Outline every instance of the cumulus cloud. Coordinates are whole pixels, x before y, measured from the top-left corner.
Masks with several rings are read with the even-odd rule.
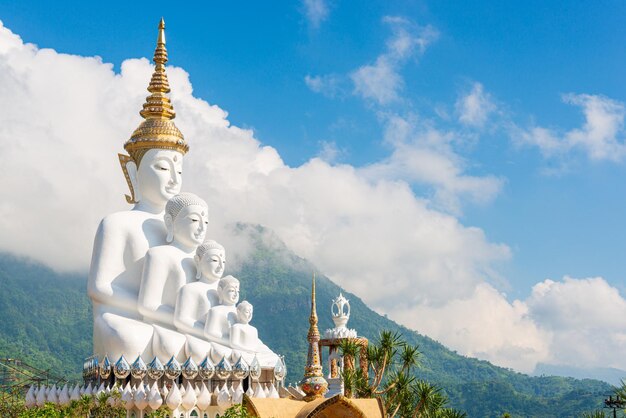
[[[545,157],[561,157],[576,151],[584,153],[590,160],[595,161],[607,160],[612,161],[622,161],[626,155],[626,145],[624,141],[624,118],[626,111],[625,104],[603,96],[586,94],[568,94],[563,96],[564,103],[581,107],[585,120],[584,125],[564,132],[539,126],[534,126],[527,129],[517,129],[513,135],[520,144],[537,147]]]
[[[438,34],[431,26],[421,27],[405,18],[388,16],[382,20],[391,27],[392,35],[388,40],[386,51],[377,57],[374,63],[361,66],[349,75],[354,83],[354,93],[366,99],[371,100],[382,106],[399,100],[399,94],[405,84],[399,71],[409,58],[422,54],[428,45],[437,38]]]
[[[537,363],[545,360],[549,354],[549,334],[528,316],[528,308],[523,302],[517,301],[509,303],[503,294],[487,283],[480,283],[474,287],[473,292],[463,297],[450,300],[438,306],[424,304],[411,308],[401,310],[396,314],[404,324],[408,324],[454,348],[466,355],[488,360],[502,366],[529,373],[533,371]],[[430,320],[437,317],[436,321]]]
[[[194,96],[188,74],[180,68],[168,67],[173,103],[178,114],[176,122],[192,146],[185,160],[184,189],[201,195],[210,203],[210,236],[225,243],[231,260],[247,247],[230,234],[227,225],[239,221],[265,225],[273,230],[290,248],[308,259],[345,288],[361,296],[369,305],[466,353],[524,370],[536,361],[551,357],[557,331],[568,328],[556,322],[545,329],[537,326],[558,286],[543,284],[527,302],[510,302],[490,284],[500,279],[494,266],[511,256],[507,245],[490,242],[480,228],[464,226],[456,217],[433,208],[431,199],[417,196],[407,181],[388,171],[383,160],[378,168],[333,164],[316,157],[297,167],[286,166],[276,149],[260,144],[252,131],[230,125],[226,111]],[[92,241],[99,219],[112,212],[127,209],[123,196],[127,189],[115,155],[141,119],[138,115],[153,66],[145,59],[124,60],[119,73],[98,58],[69,55],[27,44],[0,24],[0,141],[5,199],[0,200],[0,250],[28,256],[59,270],[86,271],[89,261]],[[457,166],[459,158],[449,151],[450,136],[439,132],[415,133],[415,124],[398,121],[385,138],[401,152],[406,143],[423,152],[435,150]],[[443,183],[441,187],[476,195],[472,183],[481,180],[447,167],[443,161],[441,167],[413,176]],[[435,158],[416,158],[416,162],[402,163],[419,167]],[[486,320],[495,331],[492,336],[479,327]],[[491,188],[489,179],[479,187]],[[612,295],[610,288],[597,294]],[[507,326],[509,339],[502,337]]]
[[[577,279],[565,276],[561,281],[546,280],[535,285],[528,299],[508,302],[506,296],[487,283],[479,283],[473,288],[473,292],[460,297],[452,297],[442,304],[424,303],[408,306],[390,307],[389,314],[408,326],[414,327],[464,354],[488,360],[496,364],[529,373],[533,372],[538,363],[572,366],[587,369],[595,367],[625,369],[626,363],[623,354],[626,350],[626,301],[616,288],[611,286],[602,278]]]
[[[496,106],[491,97],[488,93],[484,91],[484,87],[481,83],[475,82],[472,87],[471,91],[458,99],[455,105],[459,120],[463,124],[475,127],[483,127],[491,113],[496,110]]]
[[[435,128],[427,121],[416,117],[410,118],[392,115],[386,119],[385,141],[392,146],[394,152],[387,158],[363,168],[362,171],[367,177],[376,178],[402,179],[408,182],[432,186],[434,191],[433,201],[438,207],[457,214],[461,212],[461,199],[483,204],[489,202],[501,191],[504,181],[494,176],[472,176],[464,173],[465,162],[454,150],[452,144],[459,134],[453,131],[443,131]]]
[[[580,279],[566,277],[561,281],[546,280],[535,285],[530,296],[526,302],[530,318],[541,325],[544,330],[551,335],[549,355],[544,362],[558,364],[564,364],[583,368],[596,367],[612,367],[626,369],[626,361],[623,354],[626,350],[626,301],[616,288],[609,285],[604,279],[599,277]]]
[[[304,13],[309,23],[313,28],[317,28],[325,20],[326,20],[329,14],[329,8],[326,0],[303,0]]]

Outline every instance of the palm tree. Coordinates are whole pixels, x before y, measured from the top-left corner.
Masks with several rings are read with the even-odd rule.
[[[381,399],[385,407],[388,417],[439,418],[458,418],[465,417],[464,413],[445,407],[448,401],[439,388],[415,377],[415,369],[419,367],[421,354],[417,346],[413,346],[405,342],[399,332],[381,331],[377,341],[369,345],[365,353],[368,361],[368,370],[357,370],[354,360],[362,348],[355,340],[347,339],[342,341],[339,346],[344,359],[344,368],[342,375],[346,396],[366,398],[376,397]]]

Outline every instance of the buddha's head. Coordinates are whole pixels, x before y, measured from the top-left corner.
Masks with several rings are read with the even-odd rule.
[[[165,22],[161,19],[154,56],[155,67],[147,90],[151,93],[146,99],[140,114],[144,119],[123,146],[129,155],[119,154],[120,163],[130,189],[130,195],[125,196],[128,203],[137,203],[139,208],[157,213],[162,211],[169,199],[180,192],[182,169],[182,156],[189,151],[189,145],[180,131],[174,123],[175,113],[168,95],[170,89],[165,67],[168,59],[165,43]]]
[[[229,275],[219,280],[217,292],[219,297],[220,303],[224,305],[230,306],[234,306],[238,302],[239,298],[239,293],[240,285],[239,280],[232,276]]]
[[[180,193],[167,201],[164,219],[167,231],[167,243],[175,242],[187,248],[195,248],[203,242],[205,237],[208,223],[208,207],[205,201],[194,194],[190,193]]]
[[[197,273],[196,278],[199,279],[204,277],[207,282],[214,283],[220,279],[223,275],[226,261],[225,256],[225,250],[223,246],[215,241],[211,240],[207,240],[196,249],[196,254],[194,258],[196,265]]]
[[[243,324],[247,324],[251,321],[253,314],[253,305],[248,302],[244,300],[237,305],[237,322]]]
[[[168,200],[179,193],[182,185],[182,167],[183,155],[180,151],[165,149],[154,148],[148,150],[140,156],[125,161],[125,174],[130,185],[135,203],[146,203],[154,208],[158,210],[163,210]]]

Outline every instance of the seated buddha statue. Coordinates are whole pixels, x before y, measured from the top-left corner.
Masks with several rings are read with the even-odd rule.
[[[211,344],[204,338],[204,331],[207,315],[210,308],[219,304],[219,299],[217,291],[218,283],[224,272],[225,262],[225,248],[214,240],[208,240],[198,247],[194,259],[197,273],[195,281],[182,286],[178,292],[174,315],[174,324],[180,332],[186,334],[187,341],[185,351],[187,356],[191,356],[197,363],[201,362],[210,350]]]
[[[279,357],[268,348],[258,337],[258,330],[253,326],[249,324],[253,315],[253,305],[246,301],[243,301],[237,305],[236,312],[236,322],[231,326],[230,333],[230,346],[234,351],[233,356],[242,355],[249,364],[256,354],[259,363],[263,366],[274,366]]]
[[[130,359],[141,353],[147,357],[151,357],[150,340],[152,336],[152,327],[143,323],[142,316],[138,310],[137,301],[145,255],[149,248],[166,244],[166,230],[163,220],[163,213],[167,200],[180,192],[181,185],[183,156],[190,148],[173,121],[175,114],[169,99],[166,94],[170,91],[165,70],[167,55],[165,48],[164,25],[160,24],[155,56],[155,69],[148,89],[150,93],[140,113],[144,120],[124,145],[129,155],[119,155],[120,163],[131,193],[125,197],[127,202],[134,205],[133,209],[110,214],[101,221],[95,236],[88,282],[88,292],[93,304],[94,328],[94,354],[101,356],[106,354],[111,358],[117,358],[122,354]]]
[[[164,220],[167,232],[166,240],[168,244],[150,248],[146,254],[143,269],[138,301],[138,309],[146,323],[153,324],[154,332],[152,347],[153,354],[166,361],[171,355],[179,356],[185,341],[185,336],[175,331],[174,316],[177,295],[180,288],[192,281],[196,274],[194,259],[196,249],[204,240],[208,223],[208,209],[204,200],[191,193],[182,193],[171,198],[166,204]]]
[[[234,277],[229,275],[221,279],[218,283],[218,287],[217,291],[219,299],[219,304],[210,308],[208,312],[204,332],[204,337],[212,343],[212,351],[211,355],[214,362],[219,362],[223,356],[230,356],[232,350],[229,348],[230,342],[230,326],[236,322],[236,308],[235,306],[239,299],[239,280]]]

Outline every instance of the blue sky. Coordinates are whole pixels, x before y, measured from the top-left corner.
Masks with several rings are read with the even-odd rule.
[[[176,6],[171,2],[62,2],[30,2],[21,0],[0,2],[0,21],[25,41],[63,53],[101,57],[118,71],[124,59],[152,56],[158,18],[166,18],[170,64],[187,70],[196,96],[227,111],[232,125],[253,129],[255,138],[276,149],[286,164],[296,168],[319,154],[333,164],[361,168],[392,160],[396,145],[389,138],[389,120],[394,116],[410,121],[415,131],[426,125],[452,136],[449,153],[465,175],[499,181],[499,188],[484,199],[460,197],[457,205],[438,202],[436,181],[406,180],[417,197],[429,200],[432,207],[455,217],[462,225],[480,227],[489,241],[510,247],[510,258],[496,262],[499,289],[511,300],[528,298],[533,285],[547,279],[559,280],[566,275],[578,278],[601,276],[624,296],[626,263],[626,159],[621,154],[625,137],[622,106],[626,99],[626,6],[623,2],[501,1],[408,1],[202,2]],[[573,130],[585,130],[585,97],[599,98],[616,119],[607,122],[609,140],[617,145],[606,154],[594,157],[592,145],[559,145],[555,151],[518,138],[538,126],[563,141]],[[360,68],[376,65],[380,56],[399,80],[389,100],[359,91],[355,76]],[[477,123],[463,123],[458,104],[478,87],[486,116]],[[414,43],[404,56],[389,45],[404,32],[426,43]]]

